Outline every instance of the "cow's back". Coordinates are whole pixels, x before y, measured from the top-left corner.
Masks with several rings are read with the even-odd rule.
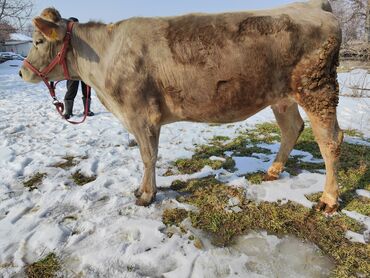
[[[335,19],[331,13],[304,3],[296,3],[278,9],[250,12],[227,13],[214,15],[204,14],[193,14],[177,17],[150,19],[134,18],[130,24],[134,30],[135,36],[143,38],[140,48],[144,47],[142,68],[138,69],[150,75],[160,95],[162,104],[174,119],[215,122],[229,122],[243,119],[255,113],[292,93],[291,80],[293,70],[300,61],[313,53],[332,35],[340,40],[339,28]],[[139,48],[140,39],[135,44]]]

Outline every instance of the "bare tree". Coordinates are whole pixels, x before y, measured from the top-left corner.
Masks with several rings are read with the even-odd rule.
[[[34,4],[32,0],[0,0],[0,23],[6,23],[20,30],[29,19],[31,15]]]
[[[3,42],[9,39],[10,38],[10,34],[16,32],[16,29],[12,26],[5,22],[0,22],[0,42]]]
[[[340,22],[343,32],[343,40],[344,44],[354,40],[364,40],[366,32],[365,26],[367,16],[367,12],[368,4],[369,0],[329,0],[332,6],[334,12],[338,18]]]
[[[21,32],[26,35],[30,37],[32,37],[32,36],[34,29],[33,25],[31,23],[27,23],[29,24],[26,24],[22,27]]]

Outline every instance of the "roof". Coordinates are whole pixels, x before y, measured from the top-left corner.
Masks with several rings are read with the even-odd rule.
[[[17,45],[28,44],[32,43],[29,41],[6,41],[2,44],[6,46],[9,45]]]
[[[32,38],[20,33],[12,33],[11,35],[10,33],[10,37],[9,41],[19,41],[28,42],[32,41]]]

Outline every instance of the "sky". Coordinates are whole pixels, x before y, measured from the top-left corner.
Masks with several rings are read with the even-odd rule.
[[[269,8],[290,3],[300,1],[298,0],[260,0],[256,1],[240,0],[162,0],[136,0],[132,1],[116,0],[63,0],[35,0],[34,16],[39,15],[42,10],[47,7],[55,7],[61,13],[62,17],[67,18],[72,16],[79,18],[80,22],[85,22],[91,20],[96,20],[108,23],[135,16],[164,16],[184,14],[191,12],[209,12],[213,13],[217,12],[260,9]]]

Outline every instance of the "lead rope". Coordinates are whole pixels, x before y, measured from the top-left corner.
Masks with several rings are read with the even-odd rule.
[[[74,121],[67,119],[65,119],[63,114],[64,110],[64,104],[58,100],[55,94],[56,85],[61,81],[57,81],[56,83],[52,82],[50,82],[50,89],[49,87],[50,93],[53,99],[53,103],[56,108],[57,112],[68,122],[72,124],[79,124],[83,123],[86,119],[89,111],[88,111],[90,99],[91,91],[91,87],[87,85],[86,86],[86,100],[84,110],[84,114],[83,118],[79,121]]]

